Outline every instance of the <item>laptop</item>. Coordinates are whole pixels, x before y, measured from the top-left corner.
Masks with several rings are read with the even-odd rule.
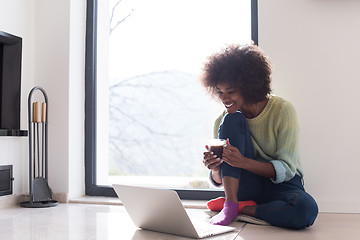
[[[191,220],[183,206],[177,193],[174,190],[150,188],[125,185],[113,184],[114,189],[129,215],[136,226],[143,229],[198,239],[212,236],[233,231],[236,229],[233,227],[217,225],[213,225],[207,222]]]

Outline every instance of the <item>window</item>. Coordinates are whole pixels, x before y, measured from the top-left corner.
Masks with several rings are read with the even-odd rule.
[[[181,198],[206,199],[222,195],[222,191],[211,186],[208,181],[208,171],[202,164],[202,154],[207,139],[212,137],[212,125],[215,119],[223,110],[222,106],[208,95],[198,81],[203,63],[209,55],[223,47],[228,43],[249,43],[251,39],[257,43],[257,1],[221,0],[114,0],[102,1],[88,0],[86,44],[85,123],[85,132],[86,194],[95,195],[116,196],[110,185],[114,183],[131,184],[177,189]]]

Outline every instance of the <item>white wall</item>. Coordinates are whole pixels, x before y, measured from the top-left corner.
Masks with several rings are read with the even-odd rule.
[[[36,47],[37,51],[36,58],[36,84],[42,86],[46,89],[49,99],[49,183],[55,193],[68,193],[70,197],[81,196],[84,192],[84,159],[83,154],[84,104],[84,61],[85,27],[85,0],[80,1],[70,0],[63,1],[51,0],[36,0],[36,30],[37,36]]]
[[[85,18],[86,0],[68,0],[59,1],[53,0],[16,0],[10,1],[0,0],[0,30],[19,36],[23,38],[22,85],[21,128],[27,130],[27,100],[28,94],[32,87],[37,86],[43,87],[47,93],[49,100],[48,108],[49,154],[49,184],[55,194],[59,194],[63,200],[84,194],[83,124],[84,120],[84,58]],[[22,194],[28,191],[28,139],[17,137],[0,137],[0,150],[2,154],[0,165],[13,164],[15,177],[14,188],[14,194]]]
[[[68,188],[69,198],[81,196],[85,193],[85,177],[84,154],[84,116],[85,80],[85,52],[86,6],[85,0],[76,0],[70,1],[70,37],[69,60],[69,115],[68,119],[69,129],[69,138],[68,142],[69,150],[68,154],[69,158],[68,170],[69,174],[69,184]]]
[[[294,104],[297,110],[301,129],[301,150],[303,166],[305,173],[305,188],[317,199],[321,212],[360,212],[360,173],[359,139],[360,133],[360,109],[359,104],[360,76],[358,71],[360,64],[360,1],[352,0],[271,0],[259,0],[259,44],[270,58],[274,65],[273,83],[275,93],[288,99]]]

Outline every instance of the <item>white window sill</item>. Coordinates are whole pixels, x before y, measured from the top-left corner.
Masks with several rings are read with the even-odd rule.
[[[88,196],[84,196],[82,197],[71,199],[70,198],[69,203],[90,204],[115,205],[120,205],[122,206],[120,199],[112,197],[108,197]],[[206,209],[207,209],[206,204],[207,200],[182,200],[182,202],[185,208]]]

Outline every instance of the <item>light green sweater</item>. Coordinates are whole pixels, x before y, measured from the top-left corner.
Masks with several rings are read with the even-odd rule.
[[[298,143],[299,141],[299,130],[296,112],[291,103],[277,96],[272,95],[264,109],[256,118],[251,119],[247,119],[254,148],[255,160],[263,162],[270,162],[273,164],[276,174],[276,179],[270,179],[275,183],[279,183],[290,180],[296,174],[303,176],[302,167],[301,167]],[[215,120],[214,131],[214,137],[217,138],[220,121],[227,112],[225,111]]]

